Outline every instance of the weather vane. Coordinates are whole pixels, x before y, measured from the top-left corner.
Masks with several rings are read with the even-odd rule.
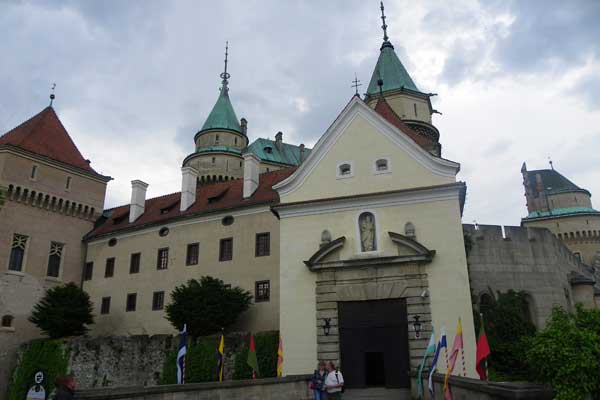
[[[221,79],[222,77],[223,90],[227,91],[228,90],[227,86],[230,75],[227,71],[228,57],[228,41],[226,41],[225,57],[224,64],[224,72],[220,74]]]
[[[381,18],[383,23],[382,27],[384,34],[383,40],[386,42],[388,41],[387,31],[387,27],[388,27],[385,21],[386,19],[386,17],[384,13],[384,8],[383,1],[380,2],[380,7],[382,15]]]
[[[50,106],[52,106],[53,102],[53,101],[55,98],[54,89],[55,91],[56,83],[53,83],[51,89],[52,91],[50,95]]]
[[[354,85],[350,86],[355,88],[355,95],[358,95],[358,87],[363,85],[359,82],[361,82],[361,81],[357,79],[356,72],[355,75],[355,79],[352,81]]]

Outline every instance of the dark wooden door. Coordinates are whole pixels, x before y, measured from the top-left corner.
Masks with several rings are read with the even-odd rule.
[[[394,388],[407,388],[410,384],[409,370],[408,329],[406,302],[402,299],[389,300],[342,302],[338,302],[338,312],[340,335],[341,365],[347,388],[361,388],[369,386],[382,386]]]

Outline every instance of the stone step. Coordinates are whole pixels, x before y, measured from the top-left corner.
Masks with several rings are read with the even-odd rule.
[[[367,388],[363,389],[346,389],[343,396],[343,400],[410,400],[411,398],[409,389],[400,389],[378,388]]]

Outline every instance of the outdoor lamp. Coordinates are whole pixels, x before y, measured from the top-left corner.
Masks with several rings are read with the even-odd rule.
[[[331,319],[332,318],[324,318],[324,323],[323,327],[324,333],[325,336],[329,336],[331,327],[330,323]]]
[[[414,317],[413,328],[415,332],[415,336],[418,340],[420,338],[422,326],[421,322],[419,321],[420,317],[421,316],[415,315],[414,314],[413,319]]]

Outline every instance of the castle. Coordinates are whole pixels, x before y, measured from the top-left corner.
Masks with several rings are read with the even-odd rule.
[[[598,243],[600,214],[592,208],[589,192],[576,186],[554,170],[522,171],[529,214],[519,228],[479,227],[461,224],[467,184],[455,180],[461,164],[443,158],[439,132],[432,122],[431,94],[421,93],[395,53],[384,19],[384,37],[365,97],[354,95],[312,149],[283,142],[283,133],[249,142],[247,120],[237,118],[230,96],[227,56],[218,99],[200,130],[193,136],[195,150],[181,162],[181,192],[146,199],[147,183],[133,179],[130,204],[102,211],[108,177],[98,174],[79,152],[51,106],[0,137],[0,187],[6,198],[0,213],[0,257],[6,268],[0,279],[0,342],[6,353],[0,354],[0,386],[11,366],[16,345],[41,334],[26,320],[33,305],[49,286],[74,281],[88,292],[94,304],[95,323],[91,335],[177,333],[163,316],[173,287],[208,274],[253,292],[253,304],[232,329],[249,330],[280,330],[286,349],[285,375],[311,372],[317,360],[340,360],[350,386],[372,385],[365,372],[374,361],[386,364],[384,385],[392,387],[407,387],[410,373],[418,364],[433,325],[454,332],[458,318],[462,318],[468,375],[474,375],[475,335],[472,316],[472,295],[482,304],[497,290],[520,289],[529,292],[531,318],[540,326],[554,303],[569,307],[578,301],[589,307],[600,306],[600,293],[595,285],[600,260]],[[414,321],[422,322],[423,335],[413,333]],[[467,259],[465,237],[471,244]]]

